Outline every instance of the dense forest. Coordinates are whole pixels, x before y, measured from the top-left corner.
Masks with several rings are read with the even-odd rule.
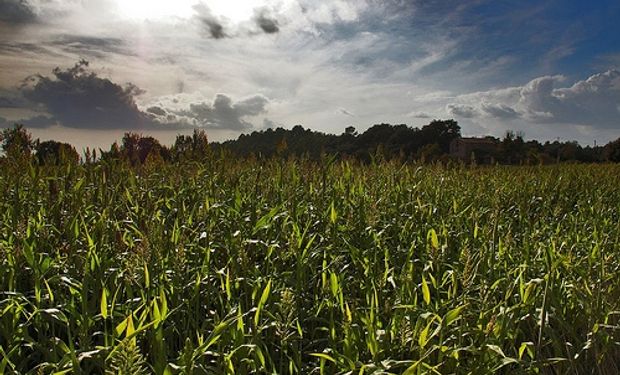
[[[325,155],[354,159],[364,162],[399,159],[405,161],[438,162],[448,163],[458,161],[466,163],[532,165],[572,162],[596,163],[601,162],[620,162],[620,138],[603,146],[583,147],[576,141],[542,143],[536,140],[525,141],[523,134],[509,131],[501,139],[489,136],[482,138],[469,138],[474,141],[484,140],[490,147],[467,150],[466,157],[458,156],[450,149],[455,140],[462,139],[459,124],[454,120],[435,120],[420,128],[405,125],[377,124],[360,133],[353,127],[347,127],[341,135],[329,134],[303,128],[300,124],[291,129],[273,128],[240,135],[237,139],[223,142],[209,142],[206,131],[196,129],[192,135],[178,135],[172,146],[163,145],[155,138],[131,132],[125,133],[120,144],[114,143],[109,150],[96,150],[86,149],[82,158],[72,145],[52,140],[38,141],[21,125],[17,124],[12,128],[3,130],[0,134],[4,159],[12,157],[32,157],[41,164],[50,163],[56,164],[68,161],[76,163],[115,159],[123,160],[133,165],[140,165],[149,162],[173,162],[190,159],[199,160],[210,153],[227,153],[240,157],[271,158],[301,157],[316,160]]]

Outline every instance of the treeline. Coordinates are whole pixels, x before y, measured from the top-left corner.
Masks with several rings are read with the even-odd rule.
[[[421,128],[410,127],[405,125],[376,124],[359,135],[354,127],[349,127],[340,135],[328,134],[310,130],[298,125],[289,130],[281,128],[256,131],[249,134],[243,134],[237,139],[211,145],[212,149],[225,149],[239,156],[304,156],[314,159],[325,153],[354,158],[363,161],[369,161],[374,158],[412,160],[428,162],[442,161],[447,162],[458,160],[458,156],[451,152],[450,146],[453,141],[461,138],[460,128],[455,120],[434,120]],[[581,162],[586,163],[609,162],[620,162],[620,138],[602,147],[583,147],[576,141],[562,142],[558,141],[542,143],[536,140],[525,141],[522,133],[509,131],[502,138],[484,137],[494,147],[483,149],[472,149],[462,161],[468,163],[507,164],[526,165],[549,164],[561,162]]]
[[[595,163],[600,162],[620,162],[620,138],[604,146],[592,147],[583,147],[576,142],[553,142],[525,141],[521,133],[507,132],[503,138],[485,137],[487,147],[483,149],[468,149],[464,158],[450,149],[456,141],[462,140],[459,126],[455,120],[434,120],[427,125],[417,129],[406,125],[376,124],[360,134],[352,127],[347,127],[341,135],[329,134],[310,130],[298,125],[289,130],[284,128],[268,129],[240,135],[238,139],[217,143],[209,143],[206,131],[196,129],[192,135],[178,135],[172,146],[163,145],[155,138],[134,133],[126,133],[119,144],[115,143],[107,150],[97,150],[86,149],[82,158],[72,145],[51,140],[43,142],[33,139],[31,134],[21,125],[16,124],[13,128],[2,130],[0,137],[3,154],[2,159],[20,159],[33,160],[40,164],[89,163],[99,160],[113,160],[126,162],[134,166],[147,164],[199,160],[216,153],[240,157],[267,158],[278,158],[300,157],[318,160],[324,155],[334,155],[366,162],[397,159],[405,161],[446,162],[458,161],[467,163],[532,165],[565,162]],[[475,143],[478,139],[469,139]]]

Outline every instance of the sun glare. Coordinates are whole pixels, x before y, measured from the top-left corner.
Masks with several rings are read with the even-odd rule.
[[[172,18],[189,18],[195,14],[194,6],[201,3],[207,6],[215,16],[222,17],[232,22],[241,22],[249,19],[253,16],[255,9],[265,5],[269,2],[265,0],[214,0],[210,1],[188,0],[117,0],[117,6],[120,15],[126,18],[142,20],[150,20]]]

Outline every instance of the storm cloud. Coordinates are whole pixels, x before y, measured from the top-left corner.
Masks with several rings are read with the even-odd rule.
[[[225,32],[223,23],[213,14],[209,7],[202,3],[196,4],[193,8],[197,15],[198,20],[200,21],[206,30],[213,39],[220,39],[224,38],[228,36]]]
[[[0,22],[4,22],[12,24],[19,24],[33,22],[36,20],[37,16],[33,9],[28,1],[24,0],[0,0]]]
[[[257,10],[255,15],[254,20],[256,24],[264,33],[271,34],[278,33],[280,29],[278,22],[267,10],[263,9],[261,10]]]
[[[44,106],[50,118],[54,119],[64,126],[72,128],[99,129],[137,129],[157,127],[162,124],[156,123],[151,116],[141,111],[136,104],[135,97],[144,92],[134,85],[128,84],[123,87],[88,70],[88,62],[81,61],[73,67],[64,71],[59,68],[53,69],[53,77],[38,75],[27,78],[24,82],[21,89],[24,97],[39,106]],[[41,117],[32,123],[38,126],[45,126],[46,122]],[[51,125],[51,120],[46,124]]]

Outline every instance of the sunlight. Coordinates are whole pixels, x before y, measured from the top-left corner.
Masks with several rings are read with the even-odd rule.
[[[172,17],[181,18],[189,18],[195,14],[194,6],[201,3],[205,4],[212,12],[216,16],[225,18],[234,23],[242,22],[251,18],[254,14],[255,9],[265,6],[270,2],[263,0],[213,0],[209,1],[187,0],[117,0],[117,7],[120,15],[124,18],[143,20],[150,19],[148,20],[163,19]]]
[[[185,18],[191,17],[194,13],[193,6],[199,2],[195,0],[177,0],[173,1],[165,0],[117,0],[117,7],[119,12],[122,17],[131,19],[144,20],[148,19],[152,20],[172,17]]]

